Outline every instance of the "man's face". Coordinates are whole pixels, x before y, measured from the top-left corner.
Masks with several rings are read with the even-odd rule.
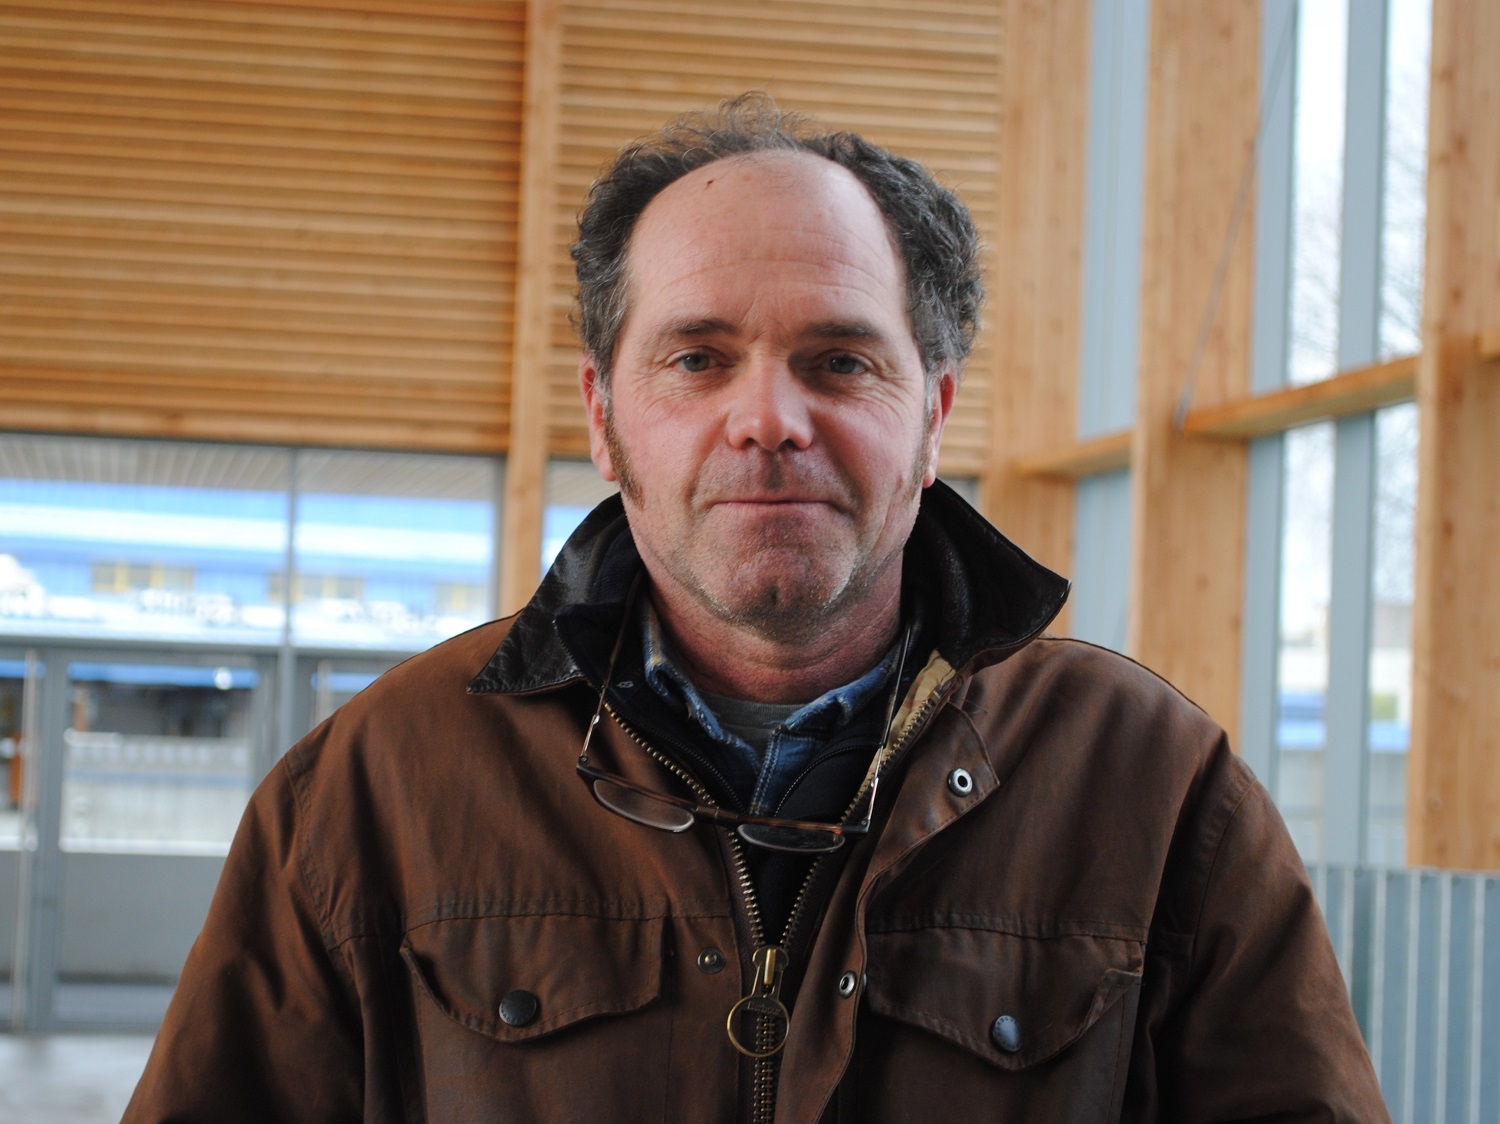
[[[629,246],[627,311],[605,400],[591,356],[583,359],[579,375],[588,407],[593,458],[605,477],[619,482],[636,544],[650,572],[658,599],[693,605],[717,618],[783,641],[808,637],[840,615],[899,590],[900,555],[915,518],[921,488],[935,479],[939,438],[954,392],[955,376],[942,371],[929,397],[907,314],[903,266],[876,203],[849,172],[810,154],[770,154],[715,162],[671,184],[641,213]]]

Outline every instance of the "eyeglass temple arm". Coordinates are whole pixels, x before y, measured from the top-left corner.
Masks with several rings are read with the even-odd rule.
[[[599,693],[598,703],[587,728],[580,756],[580,764],[586,763],[593,732],[601,720],[608,688],[613,679],[617,662],[631,618],[631,614],[642,577],[638,572],[632,583],[627,595],[620,628],[615,638],[606,672]]]

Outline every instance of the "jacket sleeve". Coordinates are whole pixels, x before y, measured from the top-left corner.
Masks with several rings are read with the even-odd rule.
[[[1184,937],[1180,996],[1156,1043],[1157,1087],[1163,1090],[1162,1118],[1187,1121],[1308,1121],[1368,1124],[1390,1120],[1305,868],[1268,793],[1238,760],[1229,761],[1231,799],[1222,806],[1223,830],[1206,832],[1202,854],[1205,872],[1195,925]]]
[[[203,930],[191,951],[142,1078],[125,1113],[122,1124],[199,1121],[232,1124],[239,1121],[318,1122],[357,1120],[362,1117],[363,1055],[358,1014],[344,970],[326,943],[314,894],[301,867],[297,810],[284,763],[279,763],[252,798],[233,843]]]

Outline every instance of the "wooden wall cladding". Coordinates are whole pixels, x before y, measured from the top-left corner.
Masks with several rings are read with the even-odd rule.
[[[576,381],[576,340],[569,322],[574,280],[566,252],[578,208],[588,185],[622,143],[648,132],[682,111],[710,106],[749,89],[767,89],[783,106],[811,113],[829,127],[853,129],[884,145],[928,164],[967,201],[987,237],[994,229],[1001,5],[973,0],[871,4],[861,0],[776,0],[750,5],[733,0],[596,0],[562,5],[556,236],[547,414],[551,448],[560,454],[585,455],[588,446]],[[986,459],[994,343],[986,333],[975,350],[943,445],[943,471],[951,475],[978,475]]]
[[[524,15],[522,0],[459,3],[219,0],[51,0],[0,5],[0,428],[496,452],[503,443],[509,394]]]
[[[518,288],[517,232],[526,0],[425,3],[415,0],[66,0],[0,3],[0,428],[483,452],[506,449]],[[576,386],[569,240],[586,185],[622,143],[681,113],[754,88],[928,163],[969,202],[986,237],[994,231],[1000,6],[975,0],[873,4],[828,0],[743,5],[733,0],[604,0],[561,4],[554,263],[549,282],[546,431],[553,454],[584,455],[587,441]],[[943,471],[976,476],[985,464],[995,344],[982,334],[944,444]]]

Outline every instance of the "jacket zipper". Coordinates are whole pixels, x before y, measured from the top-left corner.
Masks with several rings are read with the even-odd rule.
[[[768,947],[742,840],[734,831],[727,833],[735,874],[747,916],[752,946],[752,962],[759,966],[764,956],[774,965],[784,961],[803,915],[812,887],[828,855],[820,855],[812,862],[793,903],[780,945]],[[842,815],[846,818],[858,807],[876,771],[890,767],[916,738],[954,680],[952,676],[935,687],[907,725],[897,745],[884,752],[885,759],[869,772]],[[776,1053],[753,1060],[752,1124],[772,1124],[776,1101]],[[681,766],[646,741],[606,701],[605,709],[623,731],[650,757],[683,782],[704,805],[717,806],[709,791]],[[757,1048],[765,1048],[772,1027],[762,1018],[757,1034]],[[779,969],[770,995],[779,1002]]]

